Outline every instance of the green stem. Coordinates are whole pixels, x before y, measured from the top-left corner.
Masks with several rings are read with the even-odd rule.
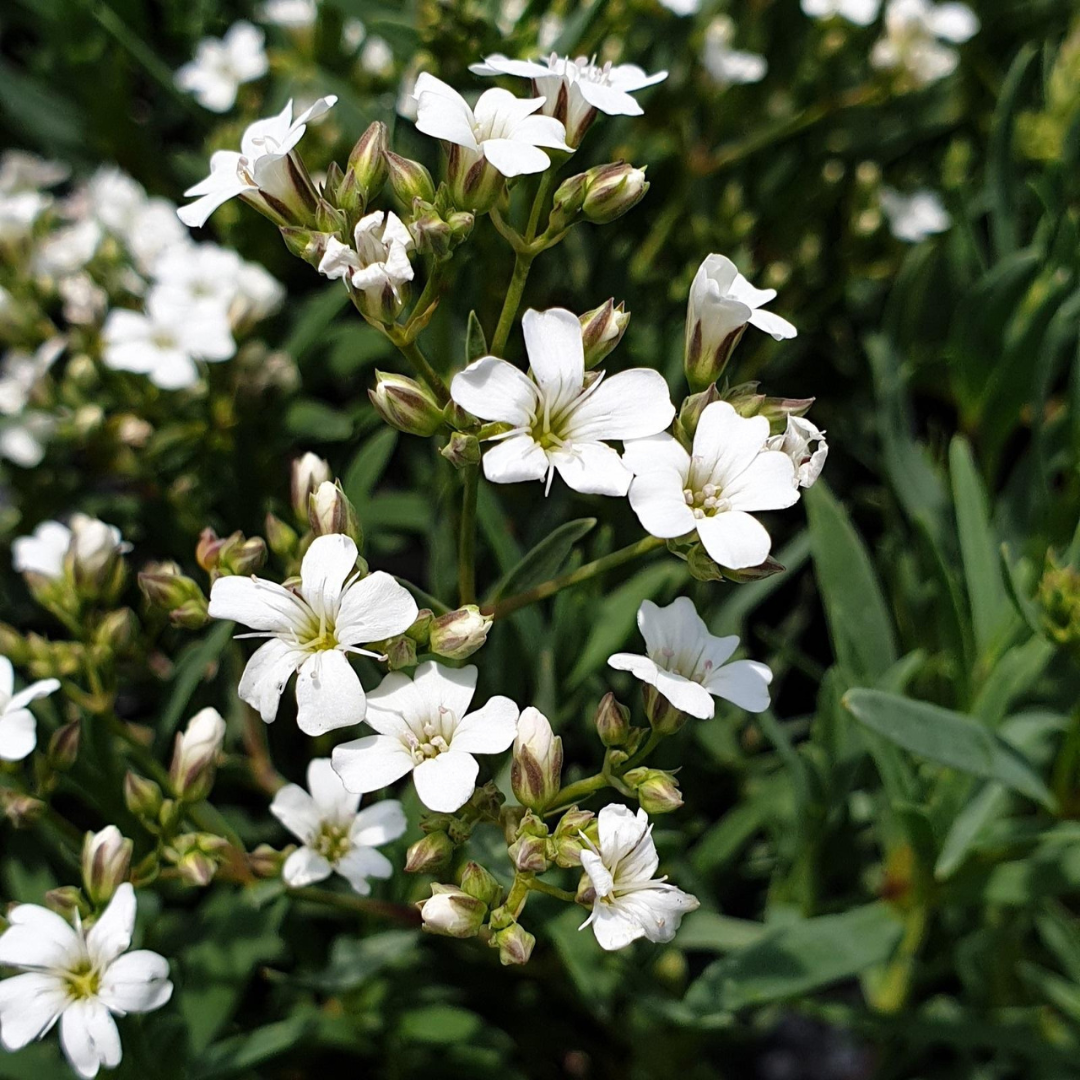
[[[587,564],[575,570],[540,584],[528,590],[487,607],[486,611],[496,619],[503,618],[525,606],[547,598],[567,587],[580,583],[660,547],[666,542],[662,539],[649,536],[635,543]]]
[[[514,269],[495,332],[490,345],[492,355],[499,356],[504,351],[514,319],[520,305],[534,256],[526,252],[518,252],[515,257]]]
[[[528,887],[531,891],[535,891],[547,895],[551,896],[563,901],[572,903],[576,902],[575,894],[567,890],[560,889],[537,878],[529,879]]]
[[[558,805],[549,809],[544,809],[544,816],[549,817],[561,812],[579,803],[605,787],[609,786],[609,778],[606,773],[602,772],[578,781],[560,790],[557,796]]]
[[[357,914],[378,916],[412,925],[420,925],[421,919],[419,911],[409,906],[375,898],[357,896],[338,893],[323,888],[310,887],[286,888],[286,894],[295,899],[316,903]]]
[[[660,732],[652,730],[648,738],[641,748],[621,766],[618,771],[622,774],[638,766],[648,757],[664,737]]]
[[[391,337],[401,353],[409,362],[435,395],[440,405],[446,405],[449,400],[449,392],[444,382],[431,365],[415,341],[407,341],[396,335]]]
[[[479,466],[469,465],[463,471],[463,496],[459,540],[458,563],[459,596],[461,605],[472,604],[476,602],[476,569],[475,562],[477,505]]]
[[[418,317],[422,316],[431,303],[433,298],[437,296],[441,283],[440,264],[434,263],[430,268],[424,288],[414,305],[409,318],[404,328],[404,333],[408,339],[412,339],[416,336],[413,332],[413,327]]]

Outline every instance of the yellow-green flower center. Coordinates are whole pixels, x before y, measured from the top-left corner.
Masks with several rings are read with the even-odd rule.
[[[347,827],[330,822],[324,822],[311,845],[312,849],[328,860],[331,864],[335,864],[346,855],[352,846]]]

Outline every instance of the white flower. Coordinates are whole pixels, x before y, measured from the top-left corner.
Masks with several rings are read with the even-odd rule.
[[[63,304],[63,317],[69,323],[80,326],[89,326],[97,323],[106,311],[109,301],[107,292],[100,286],[84,271],[60,278],[57,282],[57,289]]]
[[[119,528],[82,513],[73,513],[69,522],[71,534],[70,550],[76,572],[80,577],[93,578],[102,574],[117,557],[130,551],[131,544],[123,541]]]
[[[20,969],[23,973],[0,982],[0,1040],[6,1050],[14,1051],[45,1035],[59,1019],[61,1045],[68,1061],[78,1075],[89,1080],[97,1075],[100,1067],[115,1068],[123,1056],[114,1016],[153,1011],[167,1003],[173,991],[167,959],[147,949],[128,952],[135,924],[136,898],[130,882],[121,884],[104,912],[87,932],[78,922],[74,929],[59,915],[38,905],[20,904],[8,913],[9,928],[0,936],[0,964]]]
[[[125,234],[126,244],[140,272],[147,275],[152,275],[157,262],[164,253],[172,249],[182,249],[190,243],[187,231],[177,219],[175,204],[163,198],[149,198],[137,209]]]
[[[36,384],[47,373],[66,347],[66,338],[54,337],[46,341],[31,354],[16,350],[7,351],[0,362],[0,415],[13,416],[23,411]]]
[[[28,703],[53,693],[60,687],[59,681],[54,678],[34,682],[17,693],[14,692],[14,674],[12,664],[6,656],[0,656],[0,761],[20,761],[29,755],[36,747],[36,725],[34,717],[27,707]]]
[[[453,670],[430,660],[418,666],[412,679],[400,672],[390,672],[369,696],[366,723],[379,733],[342,744],[333,750],[332,764],[348,790],[361,793],[378,790],[412,772],[418,796],[429,810],[451,813],[460,808],[473,794],[479,767],[473,754],[504,752],[515,739],[519,707],[507,697],[493,696],[481,709],[468,712],[476,688],[477,670],[473,665]]]
[[[175,83],[180,89],[192,93],[203,108],[223,114],[233,106],[240,86],[264,76],[268,69],[268,61],[264,46],[265,37],[262,31],[246,21],[237,21],[221,39],[208,37],[198,43],[194,59],[180,68],[175,75]]]
[[[66,180],[71,172],[67,165],[47,160],[31,153],[11,148],[0,155],[0,192],[7,194],[27,190],[38,190],[52,187]]]
[[[177,214],[182,222],[191,227],[201,227],[217,208],[236,196],[256,197],[261,189],[270,195],[288,202],[293,192],[286,159],[304,135],[308,123],[324,115],[336,103],[336,96],[331,95],[319,99],[293,120],[291,98],[278,115],[251,123],[243,134],[240,152],[220,150],[211,155],[209,177],[185,191],[185,196],[198,196],[195,201],[179,208]]]
[[[293,29],[305,28],[313,25],[317,16],[317,0],[266,0],[258,8],[256,18],[265,23]]]
[[[543,312],[528,310],[521,321],[532,374],[531,379],[505,360],[490,356],[481,358],[453,377],[451,396],[464,409],[483,420],[509,423],[511,427],[483,457],[484,475],[493,482],[506,483],[546,478],[549,487],[555,470],[571,488],[580,492],[619,496],[627,494],[631,472],[605,440],[638,439],[664,430],[675,416],[667,386],[659,372],[635,368],[604,379],[603,373],[591,372],[586,380],[581,327],[577,317],[563,308]]]
[[[10,194],[0,193],[0,243],[12,243],[26,238],[31,232],[34,224],[43,211],[52,203],[51,196],[32,190],[22,190]]]
[[[352,539],[339,533],[316,537],[302,560],[300,588],[293,590],[257,577],[225,576],[213,583],[208,611],[213,618],[232,620],[253,628],[257,633],[242,636],[270,638],[250,658],[239,685],[239,696],[258,711],[266,723],[274,721],[283,689],[294,672],[299,672],[296,687],[299,728],[310,736],[363,721],[367,704],[363,688],[345,654],[377,655],[360,648],[361,643],[379,641],[403,632],[416,620],[418,609],[410,594],[389,574],[380,571],[359,579],[356,570],[357,548]]]
[[[646,646],[647,656],[627,653],[613,654],[607,661],[612,668],[628,671],[654,688],[678,709],[700,719],[711,719],[715,712],[714,697],[722,698],[750,712],[761,712],[768,708],[772,673],[766,665],[749,659],[728,663],[738,646],[738,636],[717,637],[711,634],[688,597],[680,597],[663,609],[647,599],[639,608],[637,622]]]
[[[110,368],[147,375],[154,384],[164,389],[180,389],[194,385],[200,376],[195,360],[211,362],[227,360],[235,354],[236,348],[225,312],[214,303],[194,306],[181,302],[166,290],[155,288],[149,293],[144,312],[116,308],[109,313],[102,330],[104,364]]]
[[[817,19],[824,19],[839,16],[859,26],[868,26],[877,18],[882,0],[801,0],[801,7],[804,14]]]
[[[791,458],[796,472],[796,482],[800,488],[809,488],[816,482],[824,466],[829,451],[824,436],[825,432],[820,430],[807,418],[788,415],[785,433],[769,437],[766,445],[769,450],[779,450]],[[811,443],[816,443],[816,447],[811,451]]]
[[[89,215],[110,232],[121,237],[125,236],[135,217],[146,201],[146,192],[136,180],[115,166],[103,166],[97,170],[73,201],[77,216]]]
[[[344,20],[342,27],[342,45],[344,50],[349,53],[355,53],[367,36],[367,31],[365,25],[359,18],[349,17]],[[384,40],[380,38],[374,39],[388,48]],[[389,57],[392,63],[392,52]]]
[[[414,278],[414,272],[408,255],[415,244],[409,230],[392,211],[376,211],[358,220],[354,230],[354,247],[350,247],[331,236],[318,268],[319,272],[332,279],[347,279],[355,289],[366,294],[370,304],[382,308],[384,295],[391,301],[386,307],[399,309],[404,300],[400,287]]]
[[[661,6],[674,13],[679,16],[686,16],[695,14],[701,9],[701,0],[660,0]]]
[[[631,64],[614,65],[610,63],[599,65],[584,56],[573,59],[553,54],[544,61],[518,60],[494,53],[481,63],[470,66],[470,71],[481,76],[507,75],[532,79],[535,95],[544,99],[542,113],[558,118],[564,124],[570,145],[577,145],[597,111],[613,116],[619,115],[636,116],[643,114],[643,110],[630,94],[662,81],[668,76],[665,70],[649,76],[638,66]]]
[[[734,24],[730,18],[718,17],[711,22],[706,31],[702,55],[702,63],[711,78],[719,85],[746,84],[758,82],[765,76],[768,66],[766,59],[760,55],[731,48],[735,30]]]
[[[94,257],[104,235],[102,227],[94,218],[86,218],[76,223],[59,229],[49,235],[37,246],[33,258],[33,265],[36,273],[55,278],[63,278],[82,270]]]
[[[44,458],[46,450],[45,445],[56,428],[56,420],[52,415],[40,412],[26,412],[15,418],[0,418],[0,458],[8,460],[22,468],[35,468]]]
[[[152,270],[157,292],[179,307],[193,308],[204,303],[223,311],[227,310],[236,287],[234,283],[242,262],[237,252],[212,243],[182,243],[168,248],[154,264]]]
[[[591,915],[581,927],[592,926],[596,940],[603,949],[610,951],[621,949],[642,937],[654,942],[667,942],[673,939],[684,915],[700,907],[697,898],[666,882],[666,877],[654,878],[659,862],[646,811],[639,809],[636,815],[626,806],[612,804],[603,808],[598,815],[598,847],[588,841],[581,853],[581,864],[596,894]]]
[[[36,527],[31,535],[17,538],[12,542],[12,564],[16,572],[24,573],[29,572],[55,579],[63,575],[64,561],[72,540],[72,531],[65,525],[56,521],[43,521]]]
[[[904,71],[916,86],[926,85],[953,73],[959,61],[959,51],[941,42],[960,43],[968,41],[979,29],[979,20],[972,10],[963,3],[955,2],[935,4],[927,0],[889,0],[885,13],[885,35],[875,44],[870,57],[871,64],[879,69]]]
[[[213,771],[221,751],[226,733],[226,725],[218,710],[207,706],[190,718],[184,731],[177,733],[172,761],[170,765],[170,777],[174,791],[192,801],[207,795],[212,784]]]
[[[652,535],[663,538],[681,537],[695,532],[710,557],[723,567],[737,569],[758,566],[769,556],[772,541],[767,531],[751,514],[758,511],[791,507],[800,498],[794,464],[785,452],[768,449],[769,423],[765,416],[742,418],[728,402],[718,401],[703,409],[694,438],[692,456],[672,436],[660,435],[626,444],[624,459],[635,475],[629,491],[629,501],[644,528]]]
[[[368,74],[380,77],[386,77],[392,74],[394,69],[394,57],[391,47],[382,37],[374,35],[364,40],[367,31],[358,20],[348,20],[343,28],[346,45],[354,49],[364,42],[360,57],[361,68]],[[359,30],[359,37],[357,37],[357,25]]]
[[[540,147],[569,151],[563,125],[550,116],[536,115],[544,103],[543,98],[519,99],[503,89],[491,89],[480,95],[474,110],[456,90],[425,71],[417,79],[415,89],[417,104],[417,130],[460,147],[463,157],[460,167],[464,173],[482,159],[491,164],[497,172],[506,177],[542,172],[550,166],[550,158]]]
[[[278,310],[284,301],[286,293],[283,285],[258,263],[245,261],[241,264],[234,281],[235,293],[229,305],[228,316],[232,327],[249,326],[266,318]]]
[[[324,880],[335,872],[346,878],[357,893],[367,895],[371,890],[368,878],[388,879],[394,870],[391,861],[375,849],[400,837],[406,831],[407,823],[400,803],[394,799],[378,802],[358,812],[361,795],[348,792],[326,757],[311,760],[307,771],[308,791],[295,784],[284,786],[274,797],[270,810],[301,842],[301,846],[287,858],[282,870],[283,879],[289,886],[300,887]]]
[[[951,226],[951,217],[937,194],[927,189],[918,190],[907,196],[891,188],[883,188],[880,194],[880,203],[888,221],[892,233],[897,239],[916,244],[931,235],[946,231]]]

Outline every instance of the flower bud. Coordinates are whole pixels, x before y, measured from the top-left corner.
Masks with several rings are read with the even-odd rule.
[[[15,666],[24,666],[28,663],[30,658],[27,640],[13,627],[8,624],[0,622],[0,655],[6,656]]]
[[[49,740],[47,759],[50,766],[57,771],[67,771],[72,767],[77,759],[81,735],[81,725],[78,720],[64,725],[55,731]]]
[[[208,707],[201,710],[189,720],[185,731],[177,735],[170,770],[170,780],[174,793],[185,802],[196,802],[206,798],[212,788],[217,760],[223,744],[226,728],[224,720],[216,709]]]
[[[324,482],[332,479],[332,473],[328,462],[311,452],[307,452],[302,457],[292,461],[290,486],[291,504],[297,522],[306,528],[308,524],[308,516],[309,496]]]
[[[221,853],[229,846],[227,841],[220,837],[205,833],[188,833],[177,836],[164,850],[163,854],[177,869],[179,876],[185,883],[199,887],[207,886],[215,875]]]
[[[204,887],[210,884],[216,873],[217,863],[214,857],[198,849],[185,852],[175,863],[180,879],[185,883],[197,887]]]
[[[580,173],[566,179],[556,190],[553,196],[553,204],[549,219],[549,231],[560,232],[569,227],[580,215],[588,184],[588,173]]]
[[[45,906],[68,920],[73,921],[76,912],[82,920],[88,918],[93,911],[79,888],[74,886],[63,886],[47,891],[44,896]]]
[[[405,376],[375,371],[376,387],[368,392],[373,405],[384,421],[394,428],[405,433],[425,437],[433,435],[443,425],[443,411],[429,390],[415,380]]]
[[[129,811],[137,817],[149,820],[156,820],[162,805],[162,790],[156,782],[129,771],[125,775],[123,787],[125,803]]]
[[[549,841],[540,837],[526,835],[520,837],[509,846],[508,853],[512,863],[518,871],[523,872],[543,873],[550,868]]]
[[[661,770],[642,767],[628,771],[623,778],[628,785],[633,788],[641,806],[650,815],[667,813],[678,809],[684,804],[677,781],[672,773]]]
[[[435,186],[429,171],[419,162],[401,156],[387,150],[385,154],[389,182],[396,198],[407,209],[411,209],[416,198],[426,203],[432,203],[435,198]]]
[[[687,566],[693,578],[700,581],[720,581],[724,579],[724,570],[708,554],[701,543],[695,543],[686,551],[686,558]]]
[[[403,634],[376,644],[376,651],[384,653],[389,670],[394,671],[415,666],[417,661],[417,651],[416,642],[407,635]]]
[[[426,646],[429,640],[431,626],[434,620],[434,614],[430,608],[419,609],[417,618],[411,626],[405,631],[406,635],[420,646]]]
[[[332,234],[315,230],[289,226],[280,227],[280,233],[289,252],[313,267],[317,268],[326,251],[328,240]]]
[[[208,526],[201,530],[195,551],[196,561],[205,572],[211,573],[217,569],[222,548],[226,542],[226,539],[219,537],[215,530]],[[243,535],[238,533],[233,536]]]
[[[235,532],[221,544],[217,567],[218,573],[231,575],[250,576],[265,564],[267,556],[266,542],[260,537],[245,538],[243,532]]]
[[[95,644],[104,646],[115,655],[127,655],[138,639],[140,629],[138,619],[130,608],[125,607],[110,612],[103,616],[95,630],[93,638]]]
[[[283,853],[264,843],[259,845],[247,855],[247,865],[255,877],[266,879],[275,878],[280,874],[285,858]]]
[[[70,523],[72,537],[68,557],[71,565],[76,588],[80,594],[92,599],[107,600],[119,594],[125,571],[121,555],[131,547],[121,542],[119,531],[114,527],[82,514],[74,514]]]
[[[404,869],[408,873],[421,873],[437,875],[449,869],[455,850],[455,846],[445,831],[439,830],[427,834],[408,848]]]
[[[560,788],[563,759],[562,739],[554,735],[548,719],[534,707],[528,707],[521,714],[514,744],[511,771],[512,790],[519,803],[539,812],[556,797]]]
[[[433,654],[450,659],[465,659],[483,647],[493,621],[493,616],[482,614],[477,604],[466,606],[434,619],[431,625],[428,647]]]
[[[31,796],[19,793],[9,788],[0,788],[0,810],[15,829],[27,828],[39,819],[46,810],[46,804],[41,800]]]
[[[81,869],[84,888],[87,896],[95,907],[100,907],[110,900],[118,887],[127,879],[134,845],[132,840],[124,838],[115,825],[109,825],[97,833],[86,832],[84,839],[81,860]]]
[[[336,190],[335,200],[337,206],[350,220],[355,221],[363,214],[366,207],[362,191],[356,173],[350,168],[343,176]]]
[[[564,813],[557,826],[553,835],[553,843],[555,850],[555,861],[558,866],[565,868],[581,865],[581,852],[585,844],[583,834],[596,842],[596,821],[595,814],[589,811],[572,807]]]
[[[366,208],[377,197],[386,182],[389,170],[386,155],[388,143],[388,134],[386,125],[380,121],[375,121],[365,131],[355,145],[348,158],[348,168],[354,175]]]
[[[575,902],[579,905],[588,909],[592,909],[596,899],[596,892],[588,873],[583,873],[578,885],[575,896]]]
[[[428,932],[458,938],[474,937],[479,931],[487,914],[487,905],[456,887],[434,883],[431,887],[433,896],[417,903],[423,922],[423,929]]]
[[[766,399],[765,395],[758,392],[759,382],[755,381],[750,381],[730,388],[723,395],[723,399],[729,402],[740,416],[749,417],[757,415]]]
[[[686,723],[687,715],[676,708],[662,695],[654,687],[646,685],[643,689],[643,700],[646,714],[654,731],[663,735],[669,735],[679,730]]]
[[[343,534],[352,538],[356,543],[358,548],[362,547],[363,535],[355,509],[345,494],[339,482],[332,482],[328,480],[323,482],[309,498],[309,521],[311,529],[315,536],[331,534]]]
[[[188,601],[173,610],[169,615],[170,621],[173,625],[183,629],[196,630],[203,628],[209,621],[208,604],[204,596],[198,599]]]
[[[440,449],[440,453],[457,468],[479,465],[481,458],[481,452],[479,442],[475,436],[455,431],[451,435],[447,444]]]
[[[316,214],[315,218],[317,231],[330,236],[335,236],[348,230],[348,223],[345,213],[341,210],[333,206],[325,198],[319,198],[316,205]]]
[[[673,428],[674,435],[685,449],[692,451],[693,440],[702,413],[707,406],[722,399],[715,383],[710,383],[705,389],[685,398],[680,408],[679,414]]]
[[[450,196],[455,207],[478,216],[489,212],[498,200],[505,186],[505,177],[483,157],[478,157],[474,152],[451,143],[448,148],[447,168],[446,175]]]
[[[580,316],[586,369],[591,369],[605,359],[621,340],[630,320],[630,314],[625,311],[625,305],[621,302],[616,307],[612,297],[601,306]]]
[[[757,415],[764,415],[770,422],[770,427],[773,435],[784,433],[788,426],[789,418],[799,418],[804,417],[816,400],[815,398],[801,399],[795,399],[775,397],[765,397],[757,411]]]
[[[500,963],[505,966],[526,964],[531,957],[536,941],[535,937],[515,922],[509,926],[499,931],[492,936],[490,943],[492,947],[498,948]]]
[[[600,701],[595,716],[595,722],[598,734],[603,744],[608,747],[621,746],[626,742],[630,732],[630,710],[619,703],[612,692],[608,692]]]
[[[496,878],[482,866],[474,861],[470,861],[465,865],[460,874],[459,884],[462,891],[484,903],[488,908],[495,907],[502,899],[502,888]]]
[[[275,515],[267,512],[264,528],[267,544],[271,551],[280,558],[291,558],[295,556],[299,542],[299,537],[294,529]]]
[[[170,612],[190,600],[205,599],[201,588],[194,580],[183,575],[175,562],[149,563],[145,569],[138,574],[138,585],[149,604]]]
[[[638,169],[622,161],[594,167],[586,172],[586,189],[581,211],[585,219],[595,224],[604,224],[612,222],[633,208],[645,195],[650,185],[646,180],[644,168]]]

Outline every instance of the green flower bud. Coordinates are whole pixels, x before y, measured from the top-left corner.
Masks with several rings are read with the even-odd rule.
[[[630,710],[619,703],[612,692],[608,692],[600,701],[595,716],[595,724],[602,743],[607,747],[620,746],[626,742],[630,732]]]
[[[585,219],[595,224],[604,224],[612,222],[633,208],[645,195],[650,185],[645,178],[645,168],[638,169],[622,161],[595,167],[586,173],[586,189],[581,211]]]
[[[585,357],[585,369],[592,369],[611,353],[621,340],[630,320],[630,314],[626,312],[624,302],[617,305],[611,298],[601,306],[580,316]]]
[[[206,600],[201,588],[194,580],[182,574],[179,566],[174,561],[147,565],[146,569],[138,574],[138,585],[150,605],[169,612],[192,600],[202,600],[205,606]]]
[[[553,205],[549,220],[549,231],[560,232],[569,227],[580,216],[588,185],[588,173],[580,173],[566,179],[556,190],[553,196]]]
[[[259,845],[247,855],[247,864],[253,875],[259,878],[266,879],[276,878],[280,873],[285,860],[285,854],[264,843]]]
[[[669,735],[679,730],[686,723],[687,715],[676,708],[652,686],[644,685],[642,691],[645,710],[653,730],[662,735]]]
[[[720,581],[724,579],[723,569],[711,558],[700,543],[695,543],[686,552],[686,560],[689,571],[696,581]]]
[[[297,523],[304,528],[308,528],[308,516],[309,498],[322,483],[333,479],[333,474],[327,461],[308,451],[300,458],[294,460],[291,465],[290,488],[290,501]]]
[[[21,794],[9,788],[0,788],[0,810],[16,830],[26,828],[38,821],[46,809],[46,804],[41,800],[28,795]]]
[[[493,616],[482,614],[477,605],[468,605],[432,620],[429,637],[429,648],[432,653],[450,659],[465,659],[480,649],[484,644],[493,621]]]
[[[123,787],[125,803],[129,811],[137,817],[152,821],[157,819],[162,806],[162,790],[156,782],[129,771],[125,775]]]
[[[260,537],[245,538],[243,533],[237,532],[225,540],[220,549],[217,568],[220,573],[243,576],[250,576],[266,564],[267,550],[265,541]]]
[[[345,213],[341,210],[333,206],[325,198],[319,198],[316,207],[316,226],[318,232],[331,236],[347,231],[348,223]]]
[[[355,145],[348,158],[348,167],[354,174],[365,205],[369,205],[378,195],[386,182],[389,172],[386,156],[388,145],[388,133],[386,125],[380,121],[375,121],[365,131]]]
[[[498,948],[500,963],[505,966],[526,964],[531,957],[536,941],[535,937],[514,921],[513,924],[495,933],[490,940],[490,946]]]
[[[416,642],[406,635],[402,634],[378,644],[377,650],[385,655],[389,670],[394,671],[415,666],[417,661],[417,649]]]
[[[715,383],[710,383],[703,391],[691,395],[684,399],[672,432],[687,452],[692,452],[693,441],[702,412],[709,404],[722,399]]]
[[[560,790],[563,759],[562,739],[554,735],[548,719],[534,707],[528,707],[521,714],[514,744],[511,771],[511,782],[514,795],[522,805],[538,811],[550,804]]]
[[[331,534],[343,534],[352,538],[356,543],[358,548],[362,547],[363,533],[354,507],[345,494],[339,482],[324,481],[309,498],[309,521],[311,529],[315,536]]]
[[[525,835],[519,838],[508,847],[508,853],[512,863],[518,871],[525,872],[542,873],[549,869],[551,860],[549,853],[549,842],[543,838]]]
[[[115,655],[127,655],[138,640],[140,631],[138,619],[130,608],[124,607],[108,613],[103,617],[94,632],[94,643],[106,647]]]
[[[207,797],[213,784],[217,760],[223,744],[226,728],[223,718],[215,708],[203,708],[189,720],[184,732],[177,734],[169,776],[174,793],[185,802],[197,802]]]
[[[267,544],[272,552],[280,558],[289,559],[295,557],[299,541],[299,536],[293,528],[272,513],[267,513],[264,528]]]
[[[86,832],[84,839],[81,860],[81,869],[84,888],[87,896],[96,907],[106,904],[112,897],[119,885],[127,879],[134,845],[132,841],[123,837],[115,825],[110,825],[97,833]]]
[[[385,154],[389,182],[396,198],[407,209],[411,209],[416,199],[426,203],[432,203],[435,198],[435,186],[431,175],[425,167],[418,162],[398,155],[387,150]]]
[[[635,792],[641,806],[650,815],[663,814],[679,809],[683,802],[677,781],[672,773],[661,770],[642,767],[631,770],[624,774],[623,779]]]
[[[440,449],[440,453],[457,468],[479,465],[481,458],[481,452],[479,442],[475,436],[461,432],[454,431],[451,435],[447,444]]]
[[[180,878],[184,883],[197,887],[204,887],[210,884],[216,874],[217,862],[211,855],[199,850],[191,850],[179,857],[175,863]]]
[[[431,626],[434,619],[434,615],[431,609],[425,608],[419,610],[417,619],[404,633],[420,646],[427,646],[429,639]]]
[[[73,921],[76,913],[84,920],[92,914],[92,907],[86,900],[79,888],[74,886],[63,886],[47,891],[44,896],[45,906],[63,917],[69,921]]]
[[[586,846],[583,834],[596,843],[596,821],[595,814],[589,811],[572,807],[564,813],[557,826],[553,835],[553,843],[555,850],[555,861],[558,866],[568,868],[581,865],[581,850]]]
[[[280,232],[286,247],[291,254],[299,258],[313,267],[317,268],[325,253],[330,233],[290,226],[280,227]]]
[[[447,172],[447,181],[451,198],[455,207],[478,216],[489,212],[498,200],[505,187],[505,177],[489,163],[485,157],[477,157],[476,153],[451,143],[448,149]]]
[[[749,417],[757,415],[762,405],[766,399],[764,394],[758,393],[759,381],[750,381],[730,388],[722,395],[722,399],[729,402],[740,416]]]
[[[417,381],[405,376],[375,371],[376,387],[368,392],[373,405],[384,421],[397,430],[422,437],[431,436],[441,428],[444,420],[443,411],[429,390]]]
[[[456,887],[432,883],[432,896],[418,903],[425,931],[455,938],[467,938],[476,936],[482,926],[488,910],[486,904]]]
[[[198,599],[188,601],[173,610],[168,617],[173,625],[183,629],[192,630],[202,629],[210,621],[208,611],[208,603],[204,596]]]
[[[429,833],[408,847],[404,869],[408,873],[420,873],[437,875],[449,869],[455,850],[455,846],[446,832],[441,830]]]
[[[64,725],[55,731],[49,741],[47,756],[48,764],[57,771],[67,771],[72,767],[77,759],[81,736],[81,725],[78,720]]]
[[[503,890],[496,878],[482,866],[474,861],[466,863],[460,874],[459,884],[462,891],[471,896],[481,901],[489,908],[497,906],[501,900]]]

